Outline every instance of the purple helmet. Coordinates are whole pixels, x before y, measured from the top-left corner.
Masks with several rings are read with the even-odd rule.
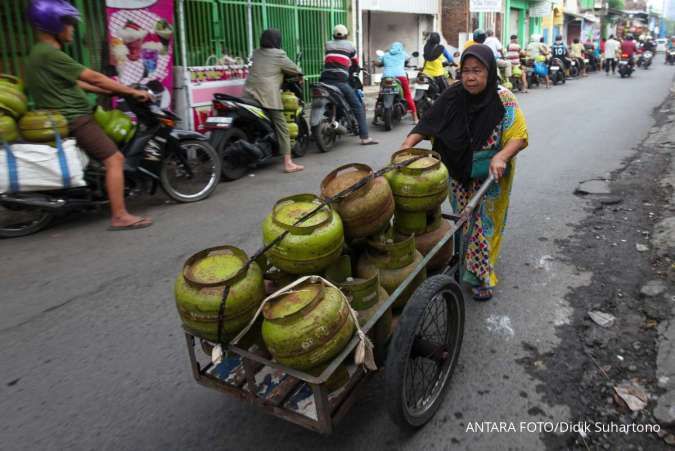
[[[67,18],[71,18],[75,20],[80,20],[80,12],[71,4],[65,0],[33,0],[28,8],[27,15],[29,20],[37,30],[51,34],[57,34],[62,32],[64,28],[64,24],[63,19]]]

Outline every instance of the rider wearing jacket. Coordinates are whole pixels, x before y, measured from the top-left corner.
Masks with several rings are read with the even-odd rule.
[[[399,42],[394,42],[388,51],[379,58],[384,67],[383,77],[394,77],[398,79],[400,83],[409,109],[413,118],[413,122],[417,123],[418,119],[414,99],[411,93],[409,82],[405,68],[405,64],[409,56],[405,51],[403,45]]]
[[[441,44],[440,34],[436,32],[431,32],[424,46],[423,55],[424,62],[422,72],[426,75],[433,78],[436,82],[441,92],[448,86],[448,73],[444,66],[445,61],[452,65],[454,61],[452,56],[448,50]]]
[[[80,12],[66,0],[33,0],[29,6],[27,15],[37,34],[37,41],[26,61],[26,72],[25,81],[37,108],[59,111],[68,121],[70,136],[76,137],[77,145],[91,157],[102,161],[106,171],[106,189],[109,198],[112,218],[109,230],[125,230],[143,228],[152,225],[151,219],[131,215],[126,209],[124,197],[124,157],[115,144],[95,121],[92,114],[93,109],[86,96],[84,90],[98,94],[132,96],[140,101],[150,101],[151,97],[148,92],[132,89],[78,63],[62,50],[64,45],[73,41],[74,26],[80,19]]]
[[[302,76],[302,72],[295,63],[288,58],[285,51],[281,49],[282,39],[281,31],[275,29],[267,29],[261,34],[260,47],[254,51],[252,57],[253,63],[248,77],[245,84],[245,97],[252,97],[264,108],[275,129],[280,153],[284,159],[284,172],[289,173],[301,171],[305,168],[292,162],[291,147],[288,125],[283,113],[283,107],[280,89],[285,76]]]
[[[325,47],[324,69],[319,81],[336,87],[340,90],[351,107],[356,117],[358,123],[360,136],[362,145],[366,145],[377,144],[377,142],[369,137],[368,128],[364,106],[354,90],[349,83],[350,69],[353,66],[358,66],[358,60],[355,47],[352,42],[347,40],[348,30],[344,25],[336,25],[333,31],[333,40],[326,42]]]
[[[569,53],[567,45],[563,42],[563,38],[559,34],[556,38],[555,42],[552,44],[551,48],[552,58],[559,58],[565,65],[565,67],[569,67],[570,62],[568,57]]]

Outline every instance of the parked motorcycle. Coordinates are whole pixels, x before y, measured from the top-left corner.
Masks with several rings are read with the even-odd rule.
[[[633,65],[631,59],[628,54],[623,53],[618,63],[618,71],[621,78],[630,77],[633,71]]]
[[[580,75],[580,68],[579,59],[577,58],[568,58],[568,63],[567,74],[568,74],[570,78],[578,78]]]
[[[231,181],[242,178],[250,167],[254,167],[280,155],[279,144],[274,127],[268,115],[258,102],[221,93],[216,93],[212,102],[215,114],[206,120],[206,129],[210,131],[210,141],[222,158],[222,176],[224,180]],[[305,105],[303,98],[302,79],[298,77],[287,77],[282,85],[282,100],[284,104],[284,114],[288,124],[292,155],[298,157],[304,156],[308,151],[310,139],[310,132],[305,116]]]
[[[349,134],[358,136],[359,132],[358,123],[354,112],[338,87],[322,82],[312,85],[312,102],[310,120],[311,134],[321,152],[327,152],[335,146],[338,137]],[[363,88],[358,75],[363,69],[359,68],[350,72],[349,83],[357,92]]]
[[[565,67],[563,61],[559,58],[555,57],[550,60],[549,69],[551,80],[555,86],[560,83],[564,84],[566,80],[565,77],[565,73],[564,69]]]
[[[382,120],[386,131],[390,131],[394,125],[399,124],[402,118],[408,111],[408,107],[403,94],[403,90],[400,81],[394,77],[383,77],[380,84],[380,90],[376,101],[374,115],[373,124],[377,126],[378,120]]]
[[[220,179],[221,163],[217,152],[210,146],[206,137],[199,133],[176,129],[175,124],[180,120],[175,114],[152,103],[143,104],[129,97],[123,100],[139,121],[132,139],[120,150],[125,156],[125,197],[133,197],[146,192],[154,195],[159,185],[172,200],[185,203],[203,200],[214,191]],[[84,177],[87,186],[66,189],[35,192],[0,193],[0,238],[19,237],[35,233],[47,227],[56,216],[75,211],[94,210],[108,204],[105,183],[105,169],[101,163],[92,160],[85,170]],[[136,89],[148,89],[145,85]]]

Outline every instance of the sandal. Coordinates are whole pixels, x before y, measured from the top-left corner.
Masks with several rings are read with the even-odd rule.
[[[365,146],[372,145],[376,145],[380,143],[372,138],[367,141],[364,142],[363,140],[361,143],[361,145]]]
[[[137,222],[126,225],[120,226],[109,226],[107,230],[110,231],[136,230],[146,228],[152,226],[153,224],[152,220],[145,218],[140,218]]]
[[[494,294],[493,289],[489,287],[476,287],[472,289],[473,291],[473,299],[477,301],[487,301],[491,300]]]

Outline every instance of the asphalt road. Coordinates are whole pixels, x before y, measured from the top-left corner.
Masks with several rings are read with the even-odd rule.
[[[497,268],[501,280],[494,303],[467,302],[467,325],[460,362],[441,410],[425,428],[413,435],[402,435],[388,419],[383,402],[382,377],[374,378],[368,392],[331,437],[323,437],[261,413],[230,398],[197,385],[192,379],[171,286],[185,259],[197,250],[220,244],[235,244],[250,252],[261,244],[260,223],[279,197],[301,192],[317,192],[321,178],[338,165],[359,161],[380,168],[411,126],[406,125],[388,133],[373,131],[381,146],[360,147],[347,138],[330,154],[313,153],[302,159],[307,169],[300,174],[282,175],[280,165],[267,166],[239,181],[221,185],[209,200],[193,205],[169,204],[160,196],[136,203],[134,211],[152,216],[157,223],[148,229],[125,233],[108,233],[105,214],[93,214],[70,218],[35,236],[0,242],[2,293],[0,304],[0,432],[2,449],[393,449],[535,449],[543,447],[539,433],[476,433],[466,430],[472,422],[570,420],[566,407],[542,404],[535,380],[529,377],[520,361],[527,343],[543,354],[557,345],[556,326],[568,322],[570,310],[564,298],[569,289],[588,283],[590,272],[581,272],[557,260],[556,239],[567,237],[585,214],[583,201],[571,194],[579,181],[605,175],[619,166],[651,127],[650,111],[666,97],[674,71],[659,62],[627,81],[598,74],[550,90],[538,89],[519,96],[530,129],[530,146],[519,157],[501,262]]]

